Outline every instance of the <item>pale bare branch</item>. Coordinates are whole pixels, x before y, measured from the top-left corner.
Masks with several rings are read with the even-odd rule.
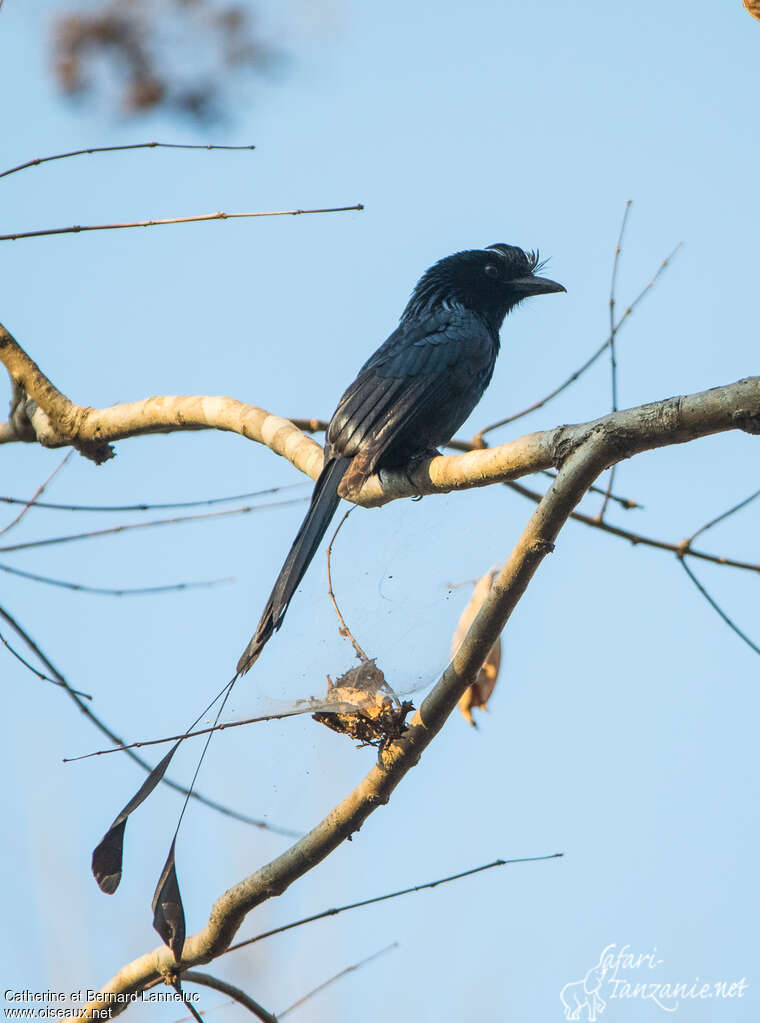
[[[211,960],[226,950],[247,914],[263,902],[280,894],[351,836],[377,807],[386,803],[406,773],[415,765],[444,724],[495,642],[544,558],[552,551],[560,530],[602,470],[622,458],[646,450],[734,428],[760,433],[760,379],[756,378],[681,399],[671,399],[633,410],[620,412],[581,427],[561,428],[515,442],[524,462],[539,461],[535,468],[558,465],[558,475],[536,508],[452,661],[423,703],[403,735],[380,750],[378,762],[354,790],[310,832],[280,856],[225,892],[215,903],[205,928],[186,940],[181,962],[175,964],[172,952],[164,945],[126,965],[85,1009],[86,1019],[108,1006],[115,1012],[121,1007],[108,1000],[108,994],[139,992],[167,971],[180,971]],[[494,451],[479,451],[472,454],[432,460],[425,472],[432,477],[434,463],[461,463],[462,459],[490,458]],[[448,481],[459,487],[462,476]],[[514,454],[516,445],[505,445]]]
[[[372,508],[400,498],[473,488],[514,479],[560,465],[570,452],[597,433],[613,439],[606,468],[636,453],[733,429],[760,433],[760,377],[750,377],[722,387],[620,411],[586,423],[529,434],[507,444],[424,461],[412,472],[386,470],[369,478],[358,493],[341,494],[353,502]],[[110,457],[110,442],[144,434],[180,430],[210,428],[234,432],[267,446],[314,480],[323,466],[323,449],[289,420],[229,397],[161,396],[99,410],[74,404],[54,386],[5,329],[0,326],[0,358],[18,390],[24,391],[34,408],[28,410],[27,421],[40,443],[50,446],[72,445],[97,461]]]

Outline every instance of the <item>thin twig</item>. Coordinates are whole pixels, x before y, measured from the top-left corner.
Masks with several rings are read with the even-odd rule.
[[[729,509],[708,522],[701,527],[683,543],[689,548],[694,539],[720,522],[726,519],[749,504],[760,496],[760,489],[749,496]]]
[[[310,991],[288,1007],[277,1014],[277,1019],[280,1020],[285,1016],[302,1005],[308,1000],[332,984],[350,973],[359,969],[399,946],[399,942],[393,942],[384,948],[361,960],[345,968]]]
[[[722,619],[754,652],[760,655],[760,647],[751,640],[736,624],[718,604],[691,570],[687,564],[684,556],[679,556],[679,561],[687,575],[698,590],[716,612]]]
[[[143,587],[112,588],[98,587],[75,583],[22,570],[0,563],[0,571],[37,582],[79,592],[120,597],[125,596],[146,595],[202,588],[209,588],[226,583],[235,582],[234,577],[226,577],[218,579]]]
[[[211,1013],[217,1011],[222,1008],[227,1008],[233,1004],[232,1000],[227,1000],[198,1011],[202,1017],[206,1017]],[[193,1018],[190,1014],[177,1019],[172,1023],[186,1023],[186,1021]]]
[[[328,545],[326,554],[327,564],[328,593],[334,609],[340,623],[339,632],[349,638],[360,661],[365,662],[369,660],[367,655],[353,635],[344,618],[338,605],[333,589],[331,567],[331,558],[333,545],[342,527],[354,508],[349,508],[343,516]]]
[[[277,1023],[277,1018],[266,1010],[245,992],[229,983],[204,972],[192,970],[188,970],[182,974],[182,980],[204,986],[225,994],[246,1008],[264,1023]]]
[[[179,976],[175,976],[166,978],[166,984],[174,989],[179,996],[185,1006],[189,1011],[191,1018],[198,1023],[203,1023],[201,1012],[196,1008],[186,993],[182,990],[181,983]]]
[[[592,366],[610,345],[610,336],[605,340],[586,362],[561,384],[542,398],[524,409],[492,424],[478,432],[473,440],[473,447],[483,446],[480,442],[487,433],[513,422],[546,405],[573,383]],[[620,330],[639,304],[656,283],[684,243],[680,241],[672,251],[662,262],[653,277],[644,287],[626,309],[616,325],[616,333]]]
[[[642,509],[644,506],[632,499],[616,495],[603,488],[594,485],[589,488],[589,493],[604,494],[612,501],[616,503],[625,510]],[[542,470],[541,474],[550,478],[556,478],[556,471],[550,470]]]
[[[50,683],[57,686],[61,686],[61,682],[43,673],[36,668],[28,661],[12,646],[0,631],[0,641],[13,656],[39,679]],[[92,695],[79,690],[71,690],[78,696],[89,700],[93,699]],[[4,614],[0,608],[0,614]]]
[[[46,488],[58,473],[68,462],[74,453],[72,448],[65,456],[43,483],[39,486],[32,497],[25,502],[21,502],[25,505],[18,514],[4,527],[0,531],[0,536],[5,534],[21,521],[28,512],[30,508],[36,504],[37,500],[44,492]]]
[[[554,854],[532,857],[515,858],[506,860],[498,859],[487,864],[429,882],[326,910],[261,933],[253,937],[230,945],[226,950],[225,954],[256,943],[267,938],[315,921],[340,914],[340,913],[424,890],[429,889],[501,866],[522,863],[543,861],[563,857],[563,853],[559,852]]]
[[[255,145],[230,146],[226,145],[196,144],[181,144],[154,142],[89,148],[33,159],[4,171],[0,173],[1,178],[23,170],[49,162],[74,157],[81,155],[119,151],[155,148],[182,149],[190,150],[194,149],[211,150],[255,150]]]
[[[611,371],[612,405],[612,411],[618,411],[617,370],[615,343],[618,326],[615,321],[616,285],[620,254],[628,218],[632,204],[632,200],[627,200],[615,250],[610,288],[609,309],[609,319],[610,331],[609,340]]]
[[[684,542],[676,543],[665,542],[612,525],[606,522],[600,522],[597,518],[575,511],[569,517],[574,520],[629,541],[634,545],[642,545],[677,554],[683,553],[698,559],[721,565],[760,573],[760,564],[747,563],[722,556],[714,555],[684,546]],[[515,481],[507,481],[504,485],[534,502],[539,503],[543,495],[526,487],[522,484]]]
[[[81,699],[78,691],[71,686],[62,674],[51,662],[25,629],[4,609],[0,605],[0,615],[14,630],[38,658],[81,711],[95,727],[115,743],[121,745],[124,741],[119,735],[111,730]],[[263,830],[268,830],[287,837],[299,838],[302,833],[263,821],[249,816],[215,801],[194,790],[191,798],[222,814]],[[165,776],[161,779],[163,784],[182,795],[187,796],[189,789]],[[126,753],[135,763],[149,774],[154,768],[129,748]]]
[[[253,492],[214,498],[180,502],[154,503],[145,503],[126,505],[79,505],[34,501],[34,509],[40,509],[79,512],[109,513],[142,512],[150,510],[165,510],[182,509],[220,504],[274,494],[284,491],[306,486],[305,481],[291,484],[272,487]],[[0,496],[0,503],[13,504],[28,504],[27,499],[5,496]]]
[[[37,547],[65,543],[153,527],[215,519],[302,503],[306,498],[294,498],[222,511],[162,519],[139,523],[124,524],[109,528],[27,542],[0,547],[0,552],[4,553]]]
[[[211,734],[225,730],[273,720],[281,720],[323,710],[344,707],[356,710],[354,706],[345,701],[338,700],[334,705],[329,699],[298,700],[288,709],[228,722],[216,722],[210,726],[152,740],[141,740],[107,749],[102,749],[73,757],[63,757],[61,762],[70,763],[105,755],[150,746],[161,745]]]
[[[615,251],[610,287],[609,308],[609,320],[610,330],[609,341],[611,376],[611,403],[613,412],[618,411],[618,392],[616,346],[616,339],[617,327],[615,319],[616,285],[619,262],[623,238],[632,202],[629,198],[626,203]],[[608,485],[598,517],[602,522],[609,500],[617,468],[616,462],[610,470]]]
[[[219,212],[211,214],[108,224],[90,225],[75,225],[63,228],[49,229],[0,235],[0,241],[13,240],[55,235],[130,228],[159,226],[183,223],[192,223],[206,221],[299,215],[359,211],[364,209],[364,204],[355,204],[350,206],[312,209],[296,209],[276,211],[231,213]]]

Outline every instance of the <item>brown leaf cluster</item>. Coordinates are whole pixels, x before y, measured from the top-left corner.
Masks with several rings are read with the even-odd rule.
[[[211,0],[107,0],[96,6],[59,16],[53,25],[52,56],[54,72],[61,90],[67,95],[92,97],[115,90],[121,110],[133,116],[160,107],[204,121],[223,114],[225,85],[241,69],[265,70],[275,56],[274,51],[256,35],[250,10],[238,4],[221,4]]]

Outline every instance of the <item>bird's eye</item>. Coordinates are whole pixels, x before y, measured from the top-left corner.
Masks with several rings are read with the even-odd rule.
[[[487,264],[484,268],[484,272],[489,276],[495,278],[499,276],[499,271],[496,265],[492,264]]]

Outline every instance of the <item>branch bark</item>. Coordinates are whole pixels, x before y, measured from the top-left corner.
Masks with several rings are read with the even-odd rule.
[[[102,1018],[105,1010],[116,1016],[127,1004],[113,999],[113,995],[135,993],[195,966],[209,962],[226,950],[249,911],[284,891],[354,833],[377,807],[382,806],[438,733],[477,671],[575,507],[604,468],[644,451],[734,429],[760,434],[760,376],[684,397],[672,398],[605,416],[587,423],[534,433],[499,447],[428,460],[411,473],[382,472],[368,481],[358,494],[343,494],[356,503],[374,506],[399,498],[501,483],[554,466],[559,472],[538,505],[454,657],[400,739],[381,750],[376,767],[314,829],[277,858],[225,892],[213,905],[207,926],[186,940],[181,963],[176,964],[168,947],[162,946],[124,966],[84,1010],[83,1018]],[[142,434],[182,429],[214,428],[233,431],[265,445],[314,479],[322,466],[322,449],[291,422],[230,398],[194,397],[160,397],[99,410],[76,405],[58,391],[8,333],[0,328],[0,357],[14,382],[14,405],[10,422],[0,429],[0,441],[35,439],[49,446],[72,445],[97,460],[111,441]]]
[[[731,384],[683,397],[676,397],[617,412],[592,421],[529,434],[507,444],[450,456],[439,456],[421,463],[412,473],[383,471],[369,479],[358,493],[341,494],[354,503],[371,508],[405,497],[443,493],[510,481],[541,470],[559,466],[568,454],[596,433],[605,433],[609,460],[605,468],[642,451],[691,440],[733,428],[760,434],[760,377],[750,377]],[[217,429],[236,433],[270,448],[314,480],[323,466],[322,447],[289,420],[226,396],[157,396],[100,410],[75,404],[55,387],[0,324],[0,358],[15,385],[11,418],[0,427],[0,442],[37,441],[47,447],[73,446],[97,462],[111,457],[110,442],[142,435],[192,429]]]
[[[268,899],[278,895],[320,862],[358,829],[375,809],[387,803],[393,790],[421,757],[476,674],[486,654],[501,631],[543,558],[553,549],[554,539],[572,510],[603,467],[607,452],[602,435],[592,435],[568,458],[528,524],[456,655],[420,708],[404,736],[381,752],[377,763],[353,791],[310,832],[288,850],[222,895],[213,907],[206,927],[186,940],[181,963],[175,964],[171,950],[162,945],[124,967],[86,1008],[82,1018],[95,1019],[109,1006],[115,1015],[126,1005],[111,1000],[114,995],[139,992],[150,984],[191,967],[211,961],[228,947],[248,912]]]
[[[393,791],[435,737],[473,679],[545,556],[552,551],[560,530],[595,479],[610,464],[641,451],[736,427],[756,432],[760,419],[760,379],[756,378],[682,399],[673,399],[610,416],[579,427],[565,427],[533,435],[503,447],[494,472],[500,482],[505,471],[532,471],[558,463],[558,474],[539,503],[456,654],[412,720],[408,731],[379,754],[378,762],[353,791],[310,832],[280,856],[227,891],[213,906],[207,925],[185,942],[182,963],[174,963],[171,951],[163,945],[124,967],[86,1008],[85,1018],[93,1018],[109,1004],[115,1013],[121,1006],[109,1002],[109,994],[138,992],[157,979],[212,960],[226,950],[247,914],[261,903],[282,893],[358,830],[372,812],[388,802]],[[472,479],[468,469],[455,476],[434,476],[436,463],[480,463],[500,450],[488,451],[432,460],[426,472],[437,487],[445,477],[446,489],[459,488],[463,477]],[[519,455],[505,470],[504,448],[510,458]],[[484,485],[482,475],[469,485]]]

